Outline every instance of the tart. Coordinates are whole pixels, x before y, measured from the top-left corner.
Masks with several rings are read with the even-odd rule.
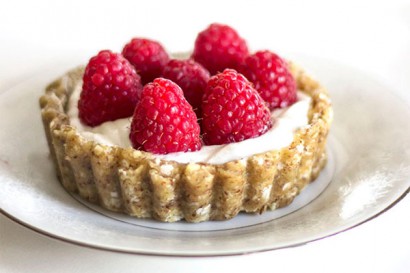
[[[52,159],[55,164],[57,176],[63,187],[71,193],[78,193],[81,198],[112,211],[124,213],[139,218],[151,218],[166,222],[184,220],[188,222],[196,222],[231,219],[241,212],[248,213],[260,213],[289,205],[294,199],[309,183],[315,180],[326,164],[326,141],[332,119],[331,103],[327,91],[295,64],[288,62],[288,67],[299,91],[311,99],[307,116],[307,125],[297,129],[288,145],[283,147],[223,162],[182,162],[147,151],[103,143],[86,137],[71,122],[68,112],[69,101],[74,91],[82,82],[84,74],[84,67],[75,68],[59,78],[46,87],[45,93],[40,99],[41,115]]]

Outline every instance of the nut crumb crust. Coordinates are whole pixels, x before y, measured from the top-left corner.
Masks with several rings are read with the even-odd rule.
[[[326,163],[326,141],[332,119],[332,107],[327,91],[316,81],[311,78],[300,68],[290,62],[290,69],[297,82],[298,88],[312,98],[310,109],[308,115],[309,125],[297,131],[291,144],[279,150],[275,150],[218,165],[202,163],[190,163],[186,164],[158,159],[153,154],[133,149],[107,146],[87,140],[78,134],[75,127],[70,126],[69,118],[65,112],[68,100],[77,81],[81,80],[84,68],[79,67],[72,70],[49,85],[40,100],[41,115],[51,155],[55,165],[58,178],[65,189],[109,210],[120,212],[139,218],[152,218],[166,222],[175,222],[183,219],[188,222],[199,222],[211,220],[223,220],[232,218],[242,211],[248,213],[262,213],[266,210],[272,210],[289,205],[298,194],[311,182],[315,180]]]

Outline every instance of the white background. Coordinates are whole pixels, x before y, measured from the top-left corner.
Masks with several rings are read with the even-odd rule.
[[[390,87],[410,103],[410,1],[292,1],[155,1],[151,0],[139,1],[52,1],[39,0],[35,1],[3,1],[0,6],[0,93],[38,73],[54,64],[62,62],[62,70],[76,64],[84,63],[101,49],[120,51],[123,45],[136,35],[157,39],[171,52],[191,50],[197,32],[213,22],[227,23],[237,29],[241,35],[247,39],[251,50],[270,49],[290,58],[299,54],[328,59],[349,65],[375,77]],[[98,250],[73,245],[55,240],[36,233],[13,222],[4,216],[0,216],[0,272],[234,272],[249,272],[260,266],[262,272],[410,272],[410,198],[406,197],[397,205],[373,220],[341,234],[302,246],[274,251],[227,257],[197,258],[179,258],[131,255]],[[70,58],[80,63],[69,63]]]

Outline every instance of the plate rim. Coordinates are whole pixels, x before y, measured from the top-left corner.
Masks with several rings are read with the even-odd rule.
[[[7,218],[15,223],[47,238],[74,245],[91,249],[99,250],[118,253],[137,255],[152,256],[175,257],[210,257],[233,256],[237,256],[255,253],[259,253],[302,246],[308,244],[338,235],[339,234],[347,232],[372,220],[387,212],[405,198],[410,191],[410,186],[401,195],[385,208],[370,217],[351,226],[342,229],[336,232],[313,239],[308,239],[302,242],[281,246],[249,251],[241,251],[229,253],[207,254],[208,253],[188,255],[180,253],[168,254],[159,252],[157,253],[153,252],[135,251],[127,250],[111,247],[105,247],[81,242],[56,235],[36,227],[17,218],[0,208],[0,213]]]

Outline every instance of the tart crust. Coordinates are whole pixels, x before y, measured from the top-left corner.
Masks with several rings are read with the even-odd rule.
[[[326,163],[326,140],[332,119],[331,103],[327,92],[319,83],[308,76],[302,69],[291,63],[290,68],[297,82],[298,89],[309,95],[312,99],[308,115],[309,125],[296,131],[292,143],[286,147],[218,165],[202,163],[191,163],[185,164],[156,158],[153,154],[129,148],[106,146],[83,138],[70,123],[66,110],[68,99],[73,91],[76,82],[82,79],[84,68],[79,66],[47,86],[45,94],[40,98],[41,115],[51,155],[55,165],[58,178],[65,189],[72,193],[77,193],[83,198],[109,210],[123,213],[140,218],[152,218],[166,222],[172,222],[184,219],[188,222],[200,222],[210,220],[223,220],[232,218],[242,211],[249,213],[260,213],[289,205],[293,200],[310,182],[315,180]]]

